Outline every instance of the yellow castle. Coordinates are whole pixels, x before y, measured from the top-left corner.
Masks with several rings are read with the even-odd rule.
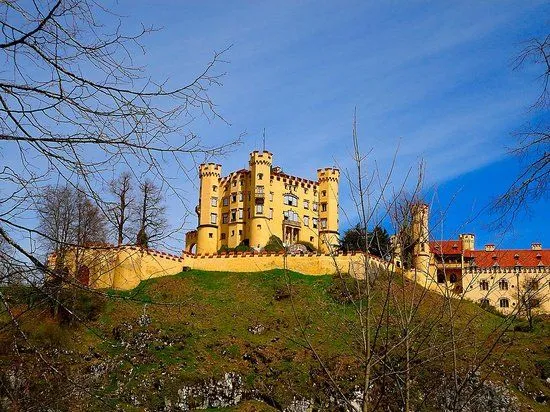
[[[250,154],[249,168],[236,171],[222,178],[222,166],[214,163],[201,164],[199,168],[200,189],[199,202],[196,211],[198,218],[198,229],[186,234],[186,251],[197,255],[210,254],[244,245],[259,251],[266,245],[272,236],[276,236],[287,246],[298,243],[308,243],[322,252],[328,252],[338,247],[339,242],[338,225],[338,188],[340,172],[335,168],[317,169],[317,181],[298,177],[283,173],[280,167],[273,166],[273,154],[266,151],[255,151]]]

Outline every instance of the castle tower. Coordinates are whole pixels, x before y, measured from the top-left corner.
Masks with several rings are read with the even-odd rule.
[[[428,226],[429,208],[427,204],[421,203],[416,203],[411,208],[413,225],[412,223],[412,237],[414,242],[413,257],[413,267],[419,272],[429,277],[430,250],[429,247],[429,230]]]
[[[338,246],[339,242],[339,235],[338,231],[339,223],[339,206],[338,202],[339,196],[339,181],[340,171],[335,168],[325,168],[323,169],[318,169],[317,173],[319,185],[318,195],[319,209],[319,217],[318,221],[319,229],[319,250],[325,253],[335,250]]]
[[[460,234],[459,237],[460,238],[462,242],[462,246],[463,250],[475,250],[475,235],[473,234]]]
[[[251,177],[249,189],[251,194],[250,211],[250,218],[248,227],[249,241],[249,246],[255,248],[260,248],[266,245],[271,235],[269,226],[267,201],[270,191],[270,181],[272,161],[272,153],[265,151],[263,152],[255,151],[250,154],[249,168]]]
[[[220,186],[219,188],[219,182],[221,175],[221,165],[212,163],[199,165],[200,191],[199,204],[197,207],[198,218],[199,222],[197,232],[197,248],[196,250],[198,254],[213,253],[217,252],[218,246],[218,230],[220,217],[218,211]]]

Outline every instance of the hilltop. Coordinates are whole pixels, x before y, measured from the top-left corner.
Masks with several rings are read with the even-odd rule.
[[[117,410],[177,410],[202,406],[207,407],[223,406],[229,410],[307,410],[312,404],[334,410],[342,406],[326,371],[350,397],[361,384],[361,357],[355,340],[357,324],[353,305],[343,292],[354,281],[327,276],[309,276],[279,270],[257,273],[202,272],[191,270],[177,275],[144,281],[133,290],[122,292],[107,290],[105,296],[92,292],[68,295],[81,319],[68,324],[52,318],[49,309],[34,291],[22,287],[3,290],[28,338],[28,343],[13,329],[2,330],[0,349],[2,403],[5,408],[17,410]],[[478,405],[503,409],[544,410],[550,396],[550,361],[550,327],[547,321],[538,321],[533,331],[521,332],[522,322],[512,321],[505,333],[500,326],[506,319],[471,302],[452,301],[458,315],[452,320],[460,332],[458,365],[461,376],[465,376],[468,366],[493,344],[496,333],[504,332],[493,353],[464,386],[463,396],[475,396]],[[448,343],[448,320],[441,316],[430,326],[435,332],[424,342],[419,342],[413,370],[414,398],[422,409],[437,410],[448,401],[453,362]],[[376,395],[387,405],[398,402],[398,385],[389,377],[374,382]],[[420,317],[429,318],[443,303],[442,296],[426,292],[418,310]],[[387,342],[400,336],[393,308],[388,315]],[[404,293],[400,299],[406,300],[418,292],[418,285],[394,283]],[[387,368],[395,368],[403,361],[402,354],[396,352]],[[381,310],[380,295],[373,298],[373,314]]]

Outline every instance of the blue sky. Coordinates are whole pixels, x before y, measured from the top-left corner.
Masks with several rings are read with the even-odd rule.
[[[363,150],[372,150],[369,157],[383,172],[387,170],[398,145],[398,165],[393,175],[396,185],[422,158],[426,163],[427,196],[434,204],[434,213],[450,204],[441,237],[451,237],[461,232],[476,232],[479,246],[493,240],[506,247],[528,247],[535,239],[549,245],[548,201],[534,205],[531,217],[522,219],[515,231],[503,236],[489,232],[484,224],[491,218],[483,211],[489,201],[505,189],[518,169],[517,159],[507,158],[506,150],[514,144],[513,134],[530,120],[529,106],[537,97],[536,72],[530,69],[513,71],[512,61],[524,41],[548,31],[550,6],[541,1],[472,1],[450,2],[393,1],[365,2],[339,1],[215,2],[127,1],[118,2],[119,12],[129,17],[127,23],[129,30],[137,21],[163,28],[145,40],[146,54],[137,58],[155,78],[169,78],[172,84],[184,83],[206,63],[214,51],[233,45],[224,58],[230,62],[219,69],[227,71],[223,86],[212,91],[212,96],[227,122],[197,120],[193,128],[207,141],[217,143],[230,140],[246,132],[243,145],[225,158],[217,159],[227,172],[246,166],[249,152],[261,147],[262,130],[266,128],[267,148],[274,153],[276,161],[288,173],[314,178],[317,168],[338,164],[341,168],[351,167],[351,130],[353,111],[357,107],[360,140]],[[195,204],[197,195],[192,183],[181,177],[180,185]],[[351,208],[348,189],[342,184],[341,205]],[[181,218],[181,212],[173,207],[169,213],[174,224]],[[343,220],[343,229],[350,223]]]

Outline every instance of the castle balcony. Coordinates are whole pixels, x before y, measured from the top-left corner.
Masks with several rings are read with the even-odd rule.
[[[285,219],[283,221],[283,226],[288,226],[300,228],[301,227],[301,223],[300,221],[296,221]]]

